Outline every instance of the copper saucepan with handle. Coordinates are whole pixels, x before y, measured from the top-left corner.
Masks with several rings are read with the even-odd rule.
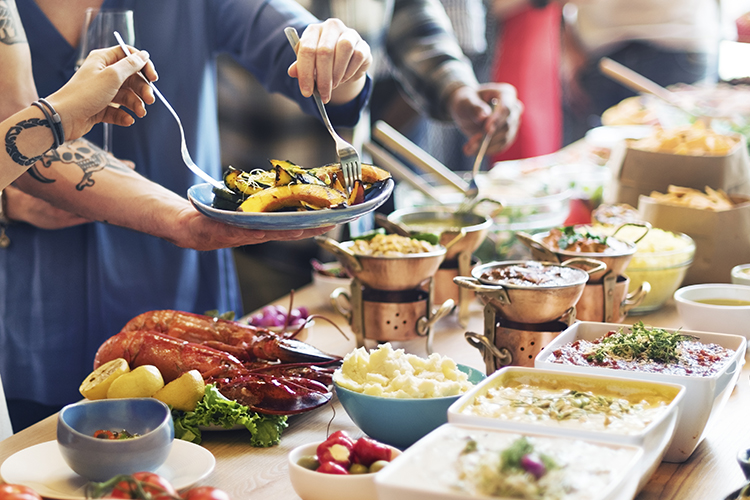
[[[637,249],[636,245],[651,229],[650,224],[646,223],[627,222],[619,226],[611,236],[607,236],[607,241],[610,248],[605,252],[579,252],[552,247],[544,241],[550,236],[550,231],[534,234],[533,236],[521,231],[516,233],[517,239],[531,249],[533,258],[538,260],[561,263],[573,258],[588,258],[603,262],[607,266],[604,270],[591,275],[590,282],[598,282],[604,277],[605,273],[611,273],[616,276],[624,274],[625,270]],[[625,226],[636,226],[644,229],[643,234],[633,242],[621,240],[614,236]]]
[[[606,267],[602,262],[591,259],[575,258],[561,264],[557,262],[522,261],[511,261],[493,262],[475,267],[472,271],[472,277],[457,276],[453,281],[460,286],[474,291],[485,305],[489,304],[496,308],[506,319],[519,323],[530,324],[547,323],[559,318],[578,302],[591,275],[603,271]],[[489,271],[512,267],[514,266],[555,273],[561,276],[557,284],[550,285],[538,284],[516,284],[501,280],[497,281],[482,277]]]
[[[331,238],[323,236],[316,236],[315,241],[323,248],[334,254],[346,270],[365,285],[379,290],[390,291],[397,291],[415,288],[427,279],[432,277],[439,268],[445,257],[448,248],[456,243],[457,239],[445,246],[439,245],[434,251],[393,256],[375,256],[357,255],[350,249],[355,242],[349,241],[341,243]]]

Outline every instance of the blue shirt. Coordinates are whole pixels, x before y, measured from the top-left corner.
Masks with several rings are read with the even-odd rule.
[[[175,309],[201,313],[213,309],[241,313],[241,301],[231,250],[204,252],[182,249],[155,237],[98,222],[51,232],[20,223],[8,228],[12,246],[0,252],[0,373],[7,397],[25,399],[47,404],[64,404],[80,398],[77,388],[92,368],[95,352],[104,340],[115,334],[134,316],[152,309]],[[125,8],[134,10],[136,47],[148,50],[160,76],[158,87],[182,118],[190,152],[195,162],[216,178],[221,178],[215,71],[215,56],[226,52],[253,73],[265,88],[296,100],[305,112],[318,116],[314,103],[300,95],[297,80],[287,76],[287,67],[296,59],[282,28],[294,25],[300,33],[316,19],[292,0],[106,0],[101,8]],[[138,172],[184,197],[190,185],[200,182],[181,161],[178,125],[163,104],[150,105],[147,116],[128,128],[114,127],[113,146],[116,157],[134,161]],[[38,95],[47,96],[66,83],[73,73],[78,49],[69,45],[32,0],[17,0],[18,7],[30,46]],[[370,80],[359,98],[344,106],[330,106],[330,119],[340,126],[354,126],[369,94]],[[86,137],[101,144],[101,125]]]

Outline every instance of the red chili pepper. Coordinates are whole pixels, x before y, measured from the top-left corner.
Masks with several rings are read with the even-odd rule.
[[[343,431],[337,431],[332,434],[322,443],[316,448],[316,454],[320,463],[332,462],[339,465],[347,470],[352,461],[352,454],[354,447],[354,441]]]
[[[373,463],[379,460],[390,462],[392,453],[392,449],[384,444],[367,437],[361,437],[355,442],[353,451],[355,463],[359,463],[369,467]]]
[[[116,438],[115,434],[111,431],[107,430],[98,430],[94,432],[93,437],[101,439],[108,439],[112,440],[116,439]]]
[[[349,473],[347,469],[339,464],[334,462],[323,462],[316,470],[316,472],[326,473],[329,474],[348,475]]]

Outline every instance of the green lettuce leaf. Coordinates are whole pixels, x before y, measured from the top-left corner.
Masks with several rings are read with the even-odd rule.
[[[225,397],[220,393],[214,383],[206,386],[205,395],[193,411],[187,412],[172,410],[176,438],[199,444],[202,440],[200,427],[217,426],[229,429],[242,424],[251,434],[250,445],[256,447],[269,447],[278,444],[283,430],[288,427],[286,415],[266,415],[250,411],[247,407]]]

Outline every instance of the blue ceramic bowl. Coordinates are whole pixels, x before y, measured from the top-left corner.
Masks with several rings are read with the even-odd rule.
[[[174,439],[174,429],[169,406],[153,398],[131,398],[84,401],[66,406],[58,413],[57,440],[63,458],[73,471],[91,481],[105,481],[119,474],[130,474],[141,471],[154,471],[166,461]],[[116,440],[93,438],[96,430],[125,431],[140,435],[136,438]]]
[[[410,399],[390,398],[367,395],[343,388],[334,383],[337,396],[349,416],[358,427],[371,438],[401,449],[408,447],[433,430],[443,424],[447,423],[447,410],[461,395],[451,397]],[[458,368],[469,375],[469,381],[475,384],[485,378],[484,372],[459,364]]]

